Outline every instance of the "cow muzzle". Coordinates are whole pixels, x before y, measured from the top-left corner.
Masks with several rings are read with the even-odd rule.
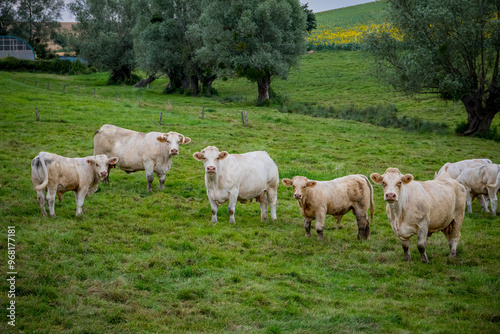
[[[206,168],[206,172],[209,173],[215,173],[216,171],[216,167],[214,166],[209,166]]]
[[[296,198],[297,200],[302,198],[302,195],[299,193],[295,193],[294,196],[295,200]]]
[[[100,174],[102,177],[106,177],[107,173],[106,171],[101,171]]]
[[[171,155],[178,155],[179,151],[176,149],[171,149],[170,152]]]
[[[397,197],[395,193],[386,193],[385,196],[384,200],[391,203],[395,201]]]

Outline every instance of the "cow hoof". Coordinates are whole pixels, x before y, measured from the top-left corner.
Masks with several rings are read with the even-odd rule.
[[[52,218],[56,216],[55,214],[50,214],[50,218],[51,216]]]
[[[411,261],[411,256],[409,254],[405,254],[404,259],[406,261]]]
[[[424,263],[428,263],[429,262],[427,256],[425,255],[421,255],[421,261]]]

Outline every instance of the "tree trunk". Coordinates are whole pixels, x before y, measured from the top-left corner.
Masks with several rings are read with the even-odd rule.
[[[143,79],[142,79],[137,83],[133,86],[138,88],[142,87],[146,87],[149,84],[156,80],[158,77],[153,74],[148,77],[149,78]]]
[[[190,88],[192,92],[192,96],[198,96],[199,92],[199,81],[197,76],[193,75],[189,77]]]
[[[270,75],[265,74],[262,78],[261,78],[257,80],[258,88],[258,94],[259,92],[257,103],[260,104],[265,100],[268,101],[269,99],[269,93],[271,81]]]
[[[202,87],[201,91],[205,96],[210,97],[212,96],[212,85],[215,80],[217,77],[216,75],[213,75],[209,76],[201,76],[200,79]]]
[[[465,96],[462,100],[468,115],[468,119],[467,121],[469,128],[462,134],[466,136],[471,136],[482,132],[490,130],[491,124],[494,117],[498,112],[500,108],[500,106],[495,103],[488,103],[484,106],[482,102],[482,97]],[[487,99],[490,101],[494,101],[499,99],[491,98],[493,99]]]

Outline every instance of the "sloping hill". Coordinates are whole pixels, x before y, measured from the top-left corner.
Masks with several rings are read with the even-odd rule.
[[[339,27],[346,28],[360,24],[367,25],[375,22],[382,23],[387,14],[386,12],[387,4],[384,0],[379,0],[379,1],[358,5],[342,8],[316,13],[317,24],[319,30],[322,26]]]

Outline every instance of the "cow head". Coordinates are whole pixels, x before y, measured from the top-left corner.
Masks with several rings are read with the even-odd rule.
[[[204,162],[205,172],[212,175],[216,174],[219,169],[219,165],[220,161],[226,158],[229,154],[225,151],[220,152],[218,148],[214,146],[208,146],[200,152],[193,153],[193,156],[196,160]]]
[[[102,154],[101,155],[97,155],[92,157],[87,157],[86,159],[86,163],[92,167],[96,176],[97,174],[101,180],[108,175],[108,167],[115,165],[118,161],[118,157],[108,158],[106,155]]]
[[[291,180],[286,178],[282,180],[282,183],[286,186],[293,186],[294,196],[294,198],[298,200],[303,198],[305,194],[306,189],[309,188],[313,188],[316,186],[317,182],[315,181],[309,180],[305,177],[301,176],[296,176]]]
[[[162,143],[166,143],[168,147],[168,151],[170,155],[177,155],[179,152],[179,145],[182,144],[188,144],[191,140],[190,138],[176,132],[170,132],[168,133],[164,133],[157,137],[157,140]]]
[[[383,175],[376,173],[371,174],[370,177],[374,183],[383,185],[384,196],[384,200],[388,203],[398,202],[402,186],[409,183],[413,180],[413,176],[410,174],[402,175],[397,168],[388,168]]]

